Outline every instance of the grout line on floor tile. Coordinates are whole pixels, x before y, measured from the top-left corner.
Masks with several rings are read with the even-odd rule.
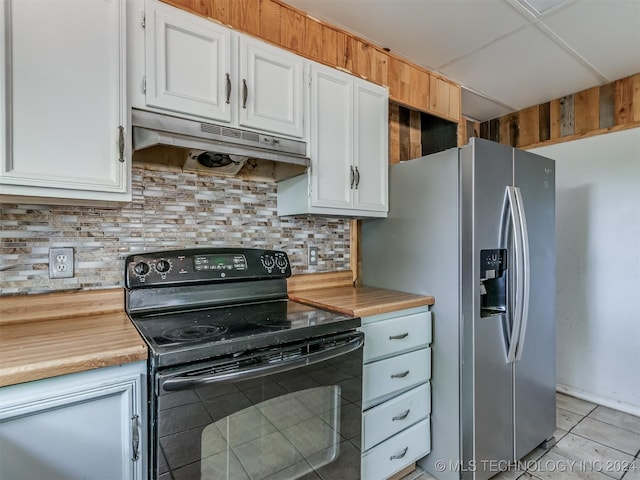
[[[570,432],[574,435],[598,444],[610,449],[614,450],[628,456],[633,457],[633,454],[631,454],[613,446],[605,444],[600,441],[597,440],[575,432]],[[637,458],[638,455],[637,452],[634,458]]]
[[[587,415],[590,419],[604,423],[630,432],[636,434],[640,434],[640,431],[629,428],[618,423],[614,423],[613,421],[607,421],[601,417],[591,416],[598,408],[603,406],[599,405]],[[617,411],[614,409],[609,409],[618,413],[630,416],[636,418],[640,418],[636,416],[631,414],[627,414],[626,412]]]
[[[556,412],[559,410],[568,413],[572,415],[575,415],[580,417],[580,419],[567,430],[566,429],[567,433],[571,432],[579,423],[583,421],[586,416],[579,413],[574,412],[570,410],[563,409],[562,407],[556,407]],[[558,428],[557,421],[556,423],[556,428]]]

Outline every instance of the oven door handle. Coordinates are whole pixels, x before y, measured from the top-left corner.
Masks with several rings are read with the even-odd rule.
[[[344,344],[318,352],[312,353],[290,360],[283,361],[275,364],[271,364],[260,366],[252,366],[222,373],[189,377],[182,377],[168,378],[161,382],[161,388],[165,391],[170,392],[194,388],[215,383],[227,383],[256,378],[326,361],[354,351],[362,347],[364,343],[364,334],[361,332],[356,332],[351,340]]]

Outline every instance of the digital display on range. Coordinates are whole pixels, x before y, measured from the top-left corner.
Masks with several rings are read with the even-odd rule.
[[[211,270],[216,271],[221,271],[230,270],[239,271],[247,269],[247,263],[244,255],[237,255],[233,254],[229,255],[222,254],[212,255],[199,255],[194,257],[194,269],[197,271],[207,271]]]

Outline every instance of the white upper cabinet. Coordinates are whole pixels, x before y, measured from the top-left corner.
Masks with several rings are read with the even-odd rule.
[[[231,31],[212,22],[159,2],[148,2],[146,10],[145,31],[146,53],[145,57],[146,77],[146,105],[179,112],[186,112],[202,117],[227,122],[231,122],[231,72],[230,59]]]
[[[355,136],[353,157],[356,176],[353,192],[353,205],[355,209],[382,212],[387,212],[388,204],[388,91],[380,86],[356,79],[354,87],[354,109],[355,115],[354,122]]]
[[[100,203],[106,201],[130,201],[128,130],[125,79],[126,52],[125,47],[125,0],[104,1],[100,0],[83,1],[67,0],[44,2],[5,0],[0,9],[0,49],[3,59],[0,65],[1,140],[0,191],[3,200],[56,203]]]
[[[311,172],[311,204],[315,207],[342,208],[352,208],[352,191],[355,184],[355,170],[352,164],[352,155],[354,135],[353,108],[354,101],[353,80],[350,76],[328,68],[321,68],[314,65],[312,69],[311,94]]]
[[[303,81],[303,61],[301,57],[246,36],[240,36],[240,65],[239,76],[241,83],[239,90],[239,124],[246,127],[272,131],[297,137],[303,137],[303,97],[302,93]]]
[[[215,22],[155,0],[131,0],[129,6],[131,19],[129,29],[132,39],[129,55],[132,70],[129,80],[133,107],[157,111],[202,121],[216,122],[293,137],[303,137],[303,88],[304,58],[234,31]]]
[[[278,215],[310,214],[339,215],[363,217],[386,217],[388,208],[388,89],[337,70],[313,62],[310,73],[310,145],[311,167],[308,174],[278,182]]]

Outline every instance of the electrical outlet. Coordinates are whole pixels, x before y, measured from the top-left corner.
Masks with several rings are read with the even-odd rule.
[[[71,247],[63,247],[59,248],[49,248],[49,278],[69,278],[74,276],[74,249]]]
[[[318,264],[318,247],[316,246],[309,246],[308,249],[308,265],[313,266]]]

